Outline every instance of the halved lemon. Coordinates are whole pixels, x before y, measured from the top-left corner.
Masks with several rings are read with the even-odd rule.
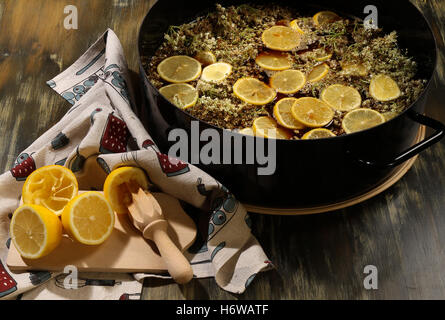
[[[188,56],[180,55],[182,56],[173,56],[165,59],[158,65],[157,69],[158,73],[162,79],[168,82],[175,83],[182,83],[189,82],[195,80],[200,76],[201,72],[201,65],[199,61],[195,59]]]
[[[291,112],[295,119],[303,124],[308,127],[313,128],[322,127],[328,125],[332,120],[335,114],[333,109],[328,105],[324,102],[318,99],[310,97],[305,97],[297,99],[292,107]]]
[[[193,57],[197,60],[204,66],[206,66],[216,63],[216,58],[214,54],[212,52],[208,51],[200,51]]]
[[[314,67],[307,77],[307,81],[311,82],[315,82],[319,81],[325,77],[328,73],[330,69],[328,65],[325,62]]]
[[[194,87],[188,84],[182,83],[174,84],[165,86],[159,89],[159,92],[168,100],[179,108],[184,109],[191,107],[195,105],[199,97],[198,92]]]
[[[379,101],[390,101],[398,98],[401,94],[399,87],[395,81],[389,76],[382,74],[378,74],[380,75],[374,76],[371,80],[369,90],[371,96],[375,99]]]
[[[70,201],[63,211],[62,216],[62,223],[66,231],[80,243],[88,245],[98,245],[104,242],[111,234],[114,227],[115,219],[115,215],[110,204],[101,192],[91,191],[80,194]]]
[[[273,26],[263,32],[262,36],[262,40],[265,46],[270,49],[281,51],[290,51],[298,47],[301,41],[301,34],[296,31],[296,30],[289,27],[283,26]]]
[[[233,90],[234,94],[240,99],[248,103],[255,105],[263,105],[267,104],[271,102],[275,99],[276,95],[276,91],[268,86],[264,83],[255,78],[247,77],[239,79],[234,85]]]
[[[299,22],[298,19],[295,19],[291,21],[289,25],[290,25],[291,28],[295,29],[298,33],[303,34],[304,34],[304,31],[299,27],[298,22]]]
[[[52,211],[57,215],[61,214],[63,209],[68,202],[78,194],[78,183],[76,178],[72,171],[65,167],[57,165],[49,165],[38,169],[29,175],[24,184],[22,190],[23,204],[33,204],[42,206]]]
[[[296,130],[303,129],[305,126],[294,118],[291,111],[292,107],[297,100],[296,98],[283,98],[276,103],[273,110],[274,115],[279,124],[284,127],[289,129]]]
[[[121,167],[112,171],[107,177],[104,184],[104,194],[106,198],[110,203],[114,211],[118,214],[124,214],[128,213],[127,205],[132,202],[132,200],[130,192],[137,192],[140,187],[144,190],[148,190],[149,182],[145,173],[142,169],[135,167]]]
[[[384,116],[378,112],[374,110],[366,108],[362,108],[351,111],[345,115],[342,122],[342,126],[346,133],[352,133],[368,129],[383,123],[385,122]]]
[[[314,15],[313,19],[316,26],[319,26],[325,24],[332,23],[341,19],[337,14],[331,11],[321,11]]]
[[[253,127],[254,134],[261,137],[277,139],[290,139],[293,135],[287,130],[279,127],[276,121],[272,118],[267,116],[263,116],[258,118],[254,120]]]
[[[262,68],[266,70],[276,71],[280,71],[288,69],[292,66],[292,62],[290,58],[288,53],[276,51],[264,51],[258,55],[255,61]]]
[[[341,111],[348,111],[359,108],[361,104],[362,100],[360,93],[356,89],[352,87],[339,84],[334,84],[324,89],[321,94],[321,99],[334,109]]]
[[[248,135],[253,136],[255,135],[253,129],[254,128],[249,127],[248,128],[244,128],[240,130],[239,131],[240,134]]]
[[[316,128],[318,129],[314,129],[306,133],[302,138],[304,140],[321,139],[325,138],[334,137],[336,136],[333,132],[327,129],[323,128]]]
[[[218,82],[223,80],[230,75],[232,71],[232,67],[230,64],[222,62],[218,62],[220,63],[214,63],[204,68],[202,72],[201,79],[202,80],[209,82]]]
[[[286,70],[277,73],[272,76],[270,80],[270,84],[272,88],[273,88],[278,92],[285,94],[291,94],[295,93],[304,87],[306,81],[306,77],[301,71],[297,70]]]
[[[46,208],[38,205],[27,204],[20,206],[14,213],[10,225],[10,232],[11,238],[17,250],[23,258],[36,259],[47,255],[55,249],[59,244],[62,238],[62,224],[58,216]]]

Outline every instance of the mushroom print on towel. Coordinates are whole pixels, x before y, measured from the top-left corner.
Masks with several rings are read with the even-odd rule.
[[[15,163],[14,167],[10,170],[13,177],[18,181],[25,181],[26,179],[36,168],[35,162],[31,154],[25,153],[21,153],[18,157],[15,162]]]

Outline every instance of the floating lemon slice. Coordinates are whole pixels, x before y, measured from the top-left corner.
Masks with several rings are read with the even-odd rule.
[[[321,11],[314,15],[313,19],[316,26],[319,26],[325,24],[332,23],[341,19],[337,14],[331,11]]]
[[[379,101],[390,101],[399,98],[401,94],[401,92],[396,82],[390,77],[381,73],[380,75],[374,76],[371,80],[369,90],[371,96],[375,99]]]
[[[135,167],[120,167],[120,168],[113,170],[107,177],[104,184],[104,194],[106,198],[110,203],[114,211],[118,214],[124,214],[128,213],[127,204],[132,202],[130,192],[137,192],[140,187],[144,190],[148,190],[149,184],[146,174],[142,169]]]
[[[277,73],[272,76],[270,80],[270,84],[272,88],[273,88],[278,92],[285,94],[291,94],[295,93],[304,87],[306,81],[306,77],[301,71],[297,70],[286,70]]]
[[[230,64],[222,62],[218,62],[220,63],[214,63],[204,68],[202,72],[201,79],[205,81],[212,82],[218,82],[223,80],[228,76],[230,75],[232,71],[232,67]]]
[[[302,138],[304,140],[320,139],[334,137],[336,136],[333,132],[327,129],[323,128],[316,128],[318,129],[314,129],[306,133]]]
[[[240,130],[239,131],[240,134],[248,135],[253,136],[255,135],[253,129],[254,128],[249,127],[248,128],[244,128]]]
[[[283,26],[273,26],[263,32],[262,36],[262,40],[265,46],[270,49],[281,51],[290,51],[296,48],[300,44],[301,38],[301,34],[295,30],[289,27]]]
[[[168,100],[179,108],[184,109],[191,107],[195,105],[198,99],[198,92],[193,86],[183,83],[178,84],[174,84],[168,85],[159,89],[159,92]]]
[[[297,100],[296,98],[284,98],[279,100],[274,107],[273,112],[276,119],[280,125],[286,128],[296,130],[303,129],[305,126],[294,118],[291,111],[292,107]]]
[[[214,54],[212,52],[208,51],[201,51],[197,53],[194,58],[200,62],[203,66],[206,66],[216,63],[216,58]]]
[[[292,61],[291,61],[288,53],[276,51],[266,51],[259,54],[256,59],[256,63],[262,68],[266,70],[276,71],[280,71],[288,69],[292,66]]]
[[[334,110],[328,105],[324,102],[318,99],[310,97],[305,97],[297,99],[297,100],[292,107],[291,112],[295,119],[303,124],[308,127],[314,128],[321,127],[328,125],[332,120],[334,116]]]
[[[304,34],[304,31],[299,27],[298,23],[298,19],[294,19],[296,20],[292,20],[289,25],[291,25],[289,26],[298,32],[298,33],[303,34]]]
[[[348,74],[361,76],[365,76],[368,74],[368,70],[364,64],[360,63],[342,63],[341,66],[342,66],[342,70]]]
[[[275,99],[276,95],[276,91],[271,88],[264,83],[254,78],[247,77],[239,79],[234,85],[233,90],[234,94],[240,99],[248,103],[255,105],[263,105],[267,104],[271,102]]]
[[[311,82],[317,82],[323,79],[328,73],[330,69],[328,65],[325,63],[321,63],[323,64],[318,65],[312,69],[307,78],[308,81]]]
[[[346,133],[352,133],[368,129],[381,124],[385,122],[384,116],[378,112],[374,110],[366,108],[362,108],[351,111],[345,115],[342,122],[342,126]]]
[[[316,61],[323,62],[329,60],[333,55],[333,53],[326,50],[327,49],[321,48],[317,50],[316,49],[316,54],[315,59]]]
[[[115,219],[115,215],[109,203],[101,193],[93,191],[91,191],[79,195],[69,202],[63,211],[62,216],[62,223],[66,231],[78,241],[81,243],[89,245],[98,245],[104,242],[111,234],[114,227]]]
[[[168,82],[175,83],[182,83],[189,82],[195,80],[200,76],[201,72],[201,65],[199,61],[193,58],[186,56],[173,56],[163,60],[158,66],[157,69],[158,73],[162,79]]]
[[[52,211],[57,215],[61,214],[66,204],[78,194],[78,183],[76,178],[72,171],[65,167],[57,165],[50,165],[39,168],[28,176],[23,186],[22,192],[23,204],[33,204],[42,206]]]
[[[41,206],[29,204],[20,207],[14,212],[10,226],[10,232],[11,238],[17,250],[23,258],[36,259],[45,256],[54,250],[59,244],[62,238],[62,224],[58,216],[46,208]]]
[[[264,138],[285,139],[289,139],[293,136],[288,130],[278,127],[277,122],[273,118],[266,116],[256,118],[253,124],[253,129],[255,136],[266,137]]]
[[[336,84],[328,87],[322,91],[321,95],[321,99],[334,109],[341,111],[350,111],[359,108],[362,102],[361,96],[359,92],[355,88],[338,84]]]

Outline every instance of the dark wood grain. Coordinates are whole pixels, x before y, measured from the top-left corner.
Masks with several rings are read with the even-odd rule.
[[[146,299],[429,299],[445,299],[445,155],[445,141],[422,153],[414,166],[401,181],[384,193],[362,204],[336,212],[311,216],[281,217],[277,216],[253,215],[253,231],[276,266],[275,270],[259,275],[244,295],[234,295],[221,290],[212,279],[196,279],[183,287],[166,280],[146,279],[142,297]],[[62,0],[54,1],[2,0],[0,4],[0,151],[0,169],[8,171],[19,152],[60,119],[69,106],[44,83],[69,66],[108,26],[116,32],[123,45],[130,69],[137,71],[136,35],[139,24],[153,1],[133,0]],[[444,121],[445,81],[445,0],[415,0],[416,4],[429,20],[436,35],[440,49],[438,71],[434,81],[434,87],[428,102],[427,114]],[[79,30],[65,30],[63,26],[63,7],[69,4],[75,4],[79,10]],[[379,269],[379,290],[365,290],[363,284],[363,267],[372,264]]]

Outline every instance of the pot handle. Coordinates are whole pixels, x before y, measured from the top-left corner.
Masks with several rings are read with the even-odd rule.
[[[414,111],[409,111],[408,115],[413,121],[431,128],[435,130],[434,134],[404,151],[398,155],[391,159],[385,162],[383,161],[370,161],[359,159],[358,160],[360,164],[377,168],[392,168],[397,166],[417,155],[424,150],[436,143],[440,141],[445,135],[445,125],[440,122],[436,120],[426,116],[418,113]]]

